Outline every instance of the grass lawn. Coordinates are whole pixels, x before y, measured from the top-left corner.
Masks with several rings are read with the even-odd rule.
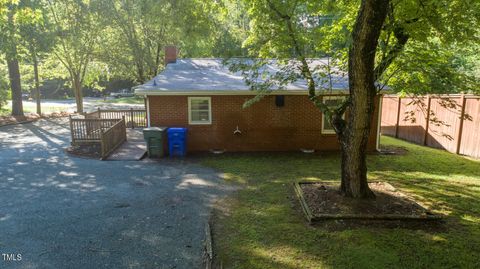
[[[369,179],[386,181],[429,206],[432,211],[448,215],[443,229],[430,230],[426,229],[384,228],[366,226],[339,230],[328,229],[324,226],[314,227],[307,225],[295,199],[291,183],[297,180],[339,180],[339,157],[335,155],[329,156],[315,156],[300,154],[275,154],[210,156],[202,162],[224,172],[227,180],[243,186],[242,190],[220,204],[227,205],[228,210],[220,211],[215,218],[216,233],[214,237],[217,253],[226,268],[480,268],[480,162],[469,160],[447,152],[419,146],[387,137],[382,137],[382,144],[404,147],[409,151],[404,155],[369,155]]]
[[[133,96],[135,97],[123,97],[111,99],[109,99],[105,101],[102,100],[98,102],[107,103],[116,103],[135,104],[144,104],[144,100],[143,97]]]
[[[59,112],[66,111],[66,107],[64,106],[56,105],[54,104],[42,103],[41,106],[42,113],[46,113]],[[23,105],[23,109],[24,113],[36,113],[36,103],[32,102],[25,102],[24,100]],[[0,111],[0,116],[7,116],[11,115],[11,103],[9,102],[8,104],[3,107]]]

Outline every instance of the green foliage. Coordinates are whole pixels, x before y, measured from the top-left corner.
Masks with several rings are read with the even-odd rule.
[[[0,51],[4,54],[9,52],[12,44],[17,46],[17,56],[21,62],[22,83],[27,91],[33,87],[33,69],[27,66],[33,64],[32,54],[38,55],[41,79],[66,78],[72,79],[72,73],[80,77],[83,86],[101,89],[108,79],[118,77],[144,83],[163,69],[164,45],[176,45],[180,50],[180,57],[252,57],[285,59],[300,58],[286,24],[271,7],[270,3],[277,7],[279,12],[290,17],[300,52],[306,58],[329,57],[331,63],[341,71],[346,71],[350,34],[360,1],[301,0],[297,1],[269,0],[217,1],[183,0],[141,0],[137,1],[99,0],[0,0]],[[380,82],[389,84],[394,91],[421,93],[428,92],[476,92],[480,75],[480,65],[478,40],[479,2],[472,0],[453,0],[448,2],[432,0],[409,0],[405,1],[392,1],[392,8],[383,31],[377,53],[377,62],[384,60],[399,41],[394,31],[401,29],[409,41],[379,78]],[[294,72],[283,72],[270,79],[272,85],[278,85],[297,76]],[[320,77],[326,77],[329,72],[325,70],[311,70]],[[13,29],[8,23],[8,14],[12,15]],[[257,85],[257,90],[268,85]]]
[[[477,72],[480,67],[479,62],[475,59],[480,53],[479,47],[472,47],[468,48],[443,45],[437,41],[423,42],[414,42],[408,44],[403,52],[386,72],[384,76],[390,78],[385,82],[396,92],[405,92],[417,94],[434,93],[478,93],[480,88],[480,77]]]
[[[480,5],[478,1],[470,0],[455,0],[447,2],[432,0],[423,1],[410,0],[406,1],[392,1],[377,51],[378,82],[391,84],[391,90],[417,93],[426,92],[467,92],[479,87],[473,72],[479,69],[480,62],[471,60],[479,54],[478,47],[471,44],[478,44],[480,37],[480,12]],[[350,43],[350,34],[358,9],[359,1],[303,0],[299,1],[263,0],[245,0],[251,21],[249,36],[244,43],[252,57],[271,58],[297,58],[302,55],[308,58],[329,56],[341,70],[346,71],[347,56]],[[287,21],[291,21],[291,28],[288,27]]]
[[[378,62],[389,58],[389,53],[395,45],[399,43],[399,38],[405,37],[408,41],[404,47],[400,47],[399,53],[394,55],[392,64],[378,80],[390,85],[393,90],[418,94],[427,93],[444,93],[475,92],[479,85],[471,71],[479,68],[480,63],[467,60],[472,55],[479,54],[478,46],[472,46],[480,41],[479,27],[480,23],[479,1],[472,1],[454,0],[447,3],[440,1],[423,1],[420,5],[415,1],[408,1],[394,2],[383,31],[377,55]]]
[[[9,85],[8,80],[8,73],[7,73],[5,65],[3,63],[3,59],[0,58],[0,109],[2,109],[6,104],[8,99],[10,99]]]
[[[71,76],[78,76],[81,81],[92,58],[92,55],[96,45],[100,28],[94,13],[92,4],[88,1],[80,0],[63,0],[61,1],[48,1],[48,7],[49,15],[52,19],[56,40],[56,44],[53,53],[57,58],[65,67]]]
[[[104,44],[98,50],[97,58],[109,64],[111,72],[142,83],[158,74],[164,65],[164,47],[168,45],[176,45],[180,50],[180,54],[184,57],[192,57],[211,56],[216,44],[214,35],[217,23],[217,14],[219,8],[215,2],[196,1],[184,0],[180,1],[166,0],[158,1],[148,0],[132,1],[134,0],[121,1],[109,0],[109,1],[96,1],[96,12],[102,20],[103,30],[100,43]]]
[[[96,1],[96,11],[98,15],[103,21],[101,22],[105,28],[101,37],[101,44],[103,44],[99,49],[99,58],[109,63],[115,73],[124,75],[133,78],[142,83],[154,76],[158,71],[163,62],[163,47],[170,42],[171,35],[174,31],[174,18],[175,14],[172,13],[170,1],[155,1],[147,0],[135,1],[131,0],[123,1],[109,1]]]
[[[274,154],[212,156],[202,160],[203,164],[210,166],[223,172],[227,181],[242,187],[237,194],[220,202],[214,218],[216,251],[225,268],[443,268],[477,268],[480,261],[477,254],[480,250],[480,176],[479,163],[444,151],[415,145],[388,137],[381,137],[382,144],[391,147],[400,147],[406,149],[406,155],[368,155],[369,178],[378,181],[385,181],[430,207],[435,212],[449,215],[442,229],[423,229],[418,226],[414,229],[396,228],[380,228],[374,225],[348,227],[334,222],[313,226],[307,225],[292,188],[292,183],[301,180],[339,180],[340,155]]]
[[[213,56],[220,57],[232,57],[247,56],[247,51],[242,46],[243,41],[247,38],[247,34],[250,29],[249,25],[250,21],[248,15],[245,4],[241,1],[224,0],[219,2],[216,13],[211,16],[215,19],[211,35],[213,40],[213,45],[211,53]]]
[[[27,10],[31,10],[27,20],[19,26],[19,34],[21,38],[19,44],[21,45],[26,63],[33,64],[34,58],[43,58],[46,54],[51,52],[51,50],[54,45],[54,40],[55,38],[53,30],[53,26],[51,22],[52,18],[49,18],[48,7],[45,1],[24,0],[25,5],[28,7]]]
[[[297,42],[299,47],[306,58],[319,57],[330,55],[339,57],[340,52],[346,53],[349,43],[351,26],[356,15],[356,4],[347,4],[342,1],[333,2],[327,0],[313,1],[309,0],[295,1],[283,1],[277,0],[267,1],[245,0],[251,20],[250,33],[244,44],[249,50],[251,56],[266,58],[294,58],[299,56],[294,47],[294,42]],[[293,31],[289,30],[283,17],[288,17],[292,24]],[[296,41],[293,40],[292,32],[294,33]]]
[[[2,0],[0,3],[0,52],[5,53],[11,56],[18,57],[17,52],[12,46],[18,47],[22,39],[21,32],[27,26],[41,23],[43,18],[41,10],[36,6],[32,4],[33,2],[26,0]]]
[[[6,53],[9,46],[3,45],[9,40],[18,47],[18,57],[21,61],[21,69],[27,91],[33,87],[33,69],[27,66],[33,64],[35,57],[39,62],[41,79],[68,78],[73,85],[75,76],[83,86],[102,89],[102,85],[112,77],[116,77],[143,82],[156,75],[163,68],[164,46],[175,45],[179,48],[181,57],[205,57],[241,54],[241,43],[245,37],[248,20],[242,4],[236,1],[197,1],[184,0],[180,1],[166,0],[159,1],[147,0],[136,1],[100,0],[69,0],[65,1],[49,0],[0,0],[0,42],[2,51]],[[14,13],[15,29],[8,28],[8,14]],[[11,38],[13,32],[15,39]]]

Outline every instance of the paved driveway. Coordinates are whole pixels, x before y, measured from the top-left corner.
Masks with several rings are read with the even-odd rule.
[[[70,157],[64,153],[64,149],[69,143],[69,132],[64,118],[21,125],[0,127],[0,256],[0,268],[199,268],[202,264],[204,229],[213,200],[231,190],[223,184],[219,176],[214,170],[180,160],[156,161],[100,161]],[[1,254],[21,254],[21,261],[3,261],[7,256]]]

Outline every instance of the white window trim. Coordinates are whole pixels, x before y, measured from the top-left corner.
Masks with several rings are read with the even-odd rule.
[[[147,120],[147,127],[151,127],[150,118],[151,118],[150,115],[150,109],[149,100],[148,96],[145,96],[146,100],[146,104]]]
[[[336,134],[335,130],[333,129],[325,129],[325,123],[327,119],[326,118],[324,113],[322,113],[322,120],[321,133],[324,134],[332,135]],[[322,100],[323,103],[325,99],[326,100],[345,99],[345,97],[343,96],[324,96],[323,95]],[[343,114],[342,116],[343,120],[345,118],[345,114]]]
[[[208,125],[212,124],[212,116],[211,101],[211,97],[188,97],[188,120],[190,125]],[[204,121],[192,121],[191,116],[191,101],[194,100],[200,100],[205,101],[203,100],[208,100],[208,104],[209,106],[208,110],[209,114],[209,120],[208,122]]]
[[[383,100],[383,96],[382,94],[379,98],[378,104],[377,127],[377,132],[376,149],[378,151],[380,151],[380,137],[381,129],[382,111]]]

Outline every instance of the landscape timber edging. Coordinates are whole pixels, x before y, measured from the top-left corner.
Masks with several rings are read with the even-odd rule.
[[[204,259],[205,267],[206,269],[210,269],[212,268],[213,254],[213,243],[210,224],[208,221],[205,226],[205,246]]]
[[[302,209],[307,220],[310,224],[321,221],[326,220],[383,220],[438,220],[443,219],[443,216],[441,215],[434,214],[414,200],[411,201],[425,209],[426,213],[425,215],[412,215],[390,214],[341,214],[343,213],[335,214],[318,214],[314,215],[310,209],[307,203],[303,194],[303,191],[300,185],[305,184],[331,183],[333,181],[299,181],[293,183],[296,194],[300,202]],[[412,199],[411,197],[408,198]]]

